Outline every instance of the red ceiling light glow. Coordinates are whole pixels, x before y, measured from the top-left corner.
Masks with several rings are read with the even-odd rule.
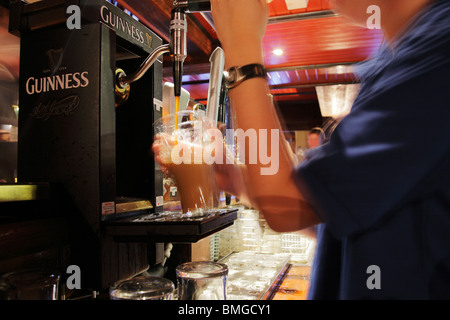
[[[279,56],[283,55],[284,51],[282,49],[278,48],[276,50],[275,48],[272,52],[274,55]]]

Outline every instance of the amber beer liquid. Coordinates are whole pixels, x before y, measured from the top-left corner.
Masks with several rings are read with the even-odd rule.
[[[170,162],[164,164],[174,177],[180,198],[182,209],[184,213],[201,209],[210,209],[216,207],[218,203],[218,195],[215,183],[213,166],[209,164],[203,163],[198,164],[194,163],[184,164],[186,163],[175,164]]]
[[[183,162],[175,165],[169,157],[163,160],[164,165],[172,175],[176,182],[177,188],[181,203],[183,213],[195,211],[199,209],[211,209],[218,206],[218,192],[215,182],[213,166],[204,162],[203,159],[200,161],[194,161],[194,155],[189,163],[185,163]],[[174,125],[175,137],[174,145],[177,145],[178,141],[176,132],[178,131],[180,96],[175,96],[175,118]]]

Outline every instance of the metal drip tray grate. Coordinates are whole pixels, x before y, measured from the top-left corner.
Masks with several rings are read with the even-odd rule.
[[[116,241],[127,242],[153,241],[162,242],[195,242],[227,227],[233,224],[237,217],[237,209],[225,209],[218,209],[193,212],[186,214],[179,211],[168,211],[160,213],[156,213],[112,221],[106,222],[105,225],[107,234],[112,235]]]
[[[220,216],[228,212],[230,210],[222,209],[210,209],[208,210],[203,210],[191,211],[187,213],[183,213],[182,211],[165,211],[161,213],[157,213],[141,217],[134,219],[134,222],[168,222],[191,221],[200,221],[208,219],[214,217]]]

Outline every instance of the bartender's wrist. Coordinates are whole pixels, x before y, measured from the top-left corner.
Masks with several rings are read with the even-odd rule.
[[[242,66],[250,64],[264,64],[263,54],[261,48],[255,47],[249,49],[245,48],[241,50],[232,49],[232,50],[225,51],[225,64],[226,70],[234,66]]]

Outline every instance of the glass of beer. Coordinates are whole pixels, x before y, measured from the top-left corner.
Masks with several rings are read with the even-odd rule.
[[[208,211],[218,206],[218,191],[215,183],[213,162],[204,158],[204,150],[212,142],[207,130],[212,129],[212,122],[205,115],[204,111],[198,111],[186,110],[171,114],[166,116],[155,121],[154,128],[155,140],[159,146],[158,151],[159,161],[162,166],[166,168],[173,177],[176,183],[178,193],[180,198],[183,214],[192,217],[205,215]]]

